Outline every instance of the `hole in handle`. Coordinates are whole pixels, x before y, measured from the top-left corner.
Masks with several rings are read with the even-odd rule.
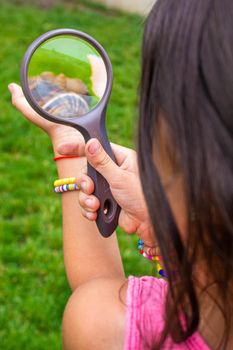
[[[104,210],[104,215],[108,218],[112,215],[113,211],[113,206],[111,200],[107,199],[106,199],[104,203],[103,212]]]

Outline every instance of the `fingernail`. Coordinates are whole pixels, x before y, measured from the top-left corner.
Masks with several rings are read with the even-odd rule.
[[[13,83],[12,83],[8,85],[8,88],[11,93],[13,93],[15,89],[15,87]]]
[[[86,181],[82,181],[80,185],[81,189],[81,190],[85,191],[87,189],[87,185]]]
[[[92,207],[93,205],[93,200],[91,199],[87,199],[85,202],[85,203],[87,206],[88,207]]]
[[[97,153],[101,146],[99,142],[96,140],[95,141],[91,141],[93,142],[89,145],[88,150],[88,152],[93,155]]]

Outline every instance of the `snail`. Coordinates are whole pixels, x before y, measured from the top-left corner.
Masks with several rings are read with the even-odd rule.
[[[34,77],[29,79],[29,84],[31,93],[34,98],[40,106],[42,106],[49,100],[54,96],[60,93],[64,92],[64,91],[59,85],[55,84],[48,80],[43,79],[42,80],[40,76],[38,77]]]
[[[56,84],[62,88],[63,90],[77,93],[78,94],[87,95],[88,93],[87,87],[86,86],[80,79],[72,78],[66,76],[62,73],[58,75],[53,74],[55,73],[49,72],[43,72],[40,76],[42,79],[51,81],[52,83]]]
[[[84,115],[88,113],[89,109],[89,107],[86,101],[80,95],[73,93],[62,93],[54,97],[46,103],[43,107],[44,110],[50,114],[56,117],[66,118],[70,118],[79,117]]]
[[[56,117],[71,118],[78,117],[87,114],[89,110],[89,103],[91,97],[87,95],[87,90],[85,84],[78,79],[74,79],[65,77],[64,74],[55,75],[49,72],[43,72],[40,76],[34,77],[29,78],[29,84],[32,95],[39,105],[47,112],[52,115]]]

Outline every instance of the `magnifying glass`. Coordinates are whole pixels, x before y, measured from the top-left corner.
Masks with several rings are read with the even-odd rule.
[[[21,83],[24,94],[31,107],[41,116],[53,122],[67,125],[73,127],[81,132],[86,142],[91,138],[97,138],[111,158],[115,161],[107,135],[105,123],[107,106],[111,92],[113,77],[111,62],[103,47],[94,39],[85,33],[71,29],[59,29],[45,33],[34,41],[29,47],[24,56],[21,67]],[[117,227],[120,209],[112,195],[109,185],[102,175],[98,172],[88,163],[88,175],[94,180],[95,188],[94,195],[100,200],[100,206],[96,222],[100,233],[105,237],[109,237]]]

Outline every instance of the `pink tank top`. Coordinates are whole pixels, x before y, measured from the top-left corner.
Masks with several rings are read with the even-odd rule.
[[[128,285],[126,303],[126,332],[125,337],[124,350],[147,350],[151,349],[154,343],[158,340],[160,335],[163,330],[164,324],[163,316],[165,300],[167,291],[167,282],[163,280],[152,277],[146,276],[139,278],[130,276],[128,280]],[[167,350],[210,350],[210,349],[199,334],[200,333],[196,333],[183,343],[177,344],[173,342],[171,338],[167,339],[162,349]]]

